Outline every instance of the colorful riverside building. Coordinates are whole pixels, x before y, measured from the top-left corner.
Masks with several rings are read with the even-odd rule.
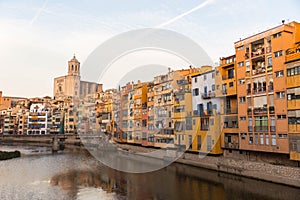
[[[235,55],[231,55],[231,56],[220,58],[220,64],[215,70],[215,78],[216,96],[219,100],[220,106],[220,122],[221,142],[221,146],[224,151],[224,154],[226,154],[233,149],[239,149],[239,126],[238,115],[237,92],[237,84],[244,84],[244,80],[237,81],[236,74],[236,59]]]
[[[100,131],[106,133],[111,133],[113,128],[113,112],[114,106],[116,102],[115,96],[117,95],[117,89],[110,89],[103,91],[99,92],[95,95],[96,109],[97,122],[95,123],[99,124],[100,128]]]
[[[147,92],[147,109],[143,111],[143,119],[147,118],[147,130],[145,130],[147,134],[145,139],[143,135],[142,144],[144,146],[154,146],[154,133],[155,135],[154,128],[154,82],[150,82],[148,83]]]
[[[147,134],[145,129],[147,126],[147,115],[145,115],[145,111],[147,107],[147,87],[148,83],[144,82],[138,81],[137,84],[134,84],[133,89],[133,103],[134,101],[133,108],[133,120],[134,128],[132,134],[134,140],[134,144],[142,144],[142,140],[144,140],[147,138]]]
[[[281,160],[280,158],[285,158],[289,151],[288,124],[287,94],[286,96],[287,86],[286,82],[287,80],[285,58],[286,50],[292,47],[296,43],[300,41],[299,36],[299,23],[292,22],[288,24],[284,24],[236,42],[235,43],[237,70],[237,79],[239,83],[237,87],[238,113],[239,135],[239,148],[233,147],[229,149],[232,154],[238,155],[236,150],[239,150],[239,156],[247,156],[247,158],[255,157],[256,159],[263,158],[267,159],[276,157],[276,161]]]
[[[286,50],[285,62],[286,66],[287,82],[286,86],[287,88],[287,98],[288,120],[288,131],[289,141],[290,159],[293,160],[300,161],[300,34],[298,34],[298,38],[296,42],[292,48]]]
[[[118,103],[115,110],[114,111],[114,120],[115,118],[113,130],[114,131],[113,136],[113,140],[117,142],[125,143],[130,142],[128,143],[133,143],[132,131],[133,125],[133,83],[127,83],[126,85],[121,87],[121,91],[117,93],[120,95]],[[130,104],[128,103],[131,102]]]
[[[185,97],[191,92],[190,77],[191,74],[196,72],[200,69],[196,68],[192,68],[191,65],[189,69],[185,69],[173,71],[169,68],[169,70],[167,74],[154,77],[154,112],[153,121],[154,127],[153,126],[154,134],[154,146],[162,148],[171,147],[175,147],[175,145],[186,145],[185,140],[186,118],[192,116],[192,111],[191,102],[183,99],[183,96],[180,101],[178,97],[183,95]]]
[[[220,143],[221,139],[220,122],[220,99],[216,98],[215,75],[215,70],[210,66],[202,66],[201,71],[192,75],[192,105],[193,115],[191,123],[192,131],[186,131],[193,133],[188,135],[188,144],[190,144],[188,150],[191,151],[198,152],[206,154],[222,154],[221,146]]]

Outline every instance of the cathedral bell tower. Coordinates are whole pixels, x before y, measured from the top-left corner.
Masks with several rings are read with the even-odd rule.
[[[68,75],[72,75],[79,76],[80,74],[80,62],[76,59],[75,54],[74,54],[73,58],[69,61],[68,62]]]

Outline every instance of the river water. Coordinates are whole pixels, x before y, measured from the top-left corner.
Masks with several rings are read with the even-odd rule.
[[[1,145],[0,150],[20,150],[22,154],[21,158],[12,159],[4,161],[0,161],[0,200],[11,199],[56,199],[54,200],[63,199],[128,199],[154,200],[167,199],[173,200],[180,199],[184,200],[195,199],[214,199],[218,200],[249,199],[300,199],[300,189],[261,181],[254,180],[197,168],[175,163],[158,171],[142,174],[133,174],[120,172],[109,168],[103,165],[96,160],[85,151],[81,149],[70,148],[59,153],[53,154],[48,147],[28,146],[9,146]]]

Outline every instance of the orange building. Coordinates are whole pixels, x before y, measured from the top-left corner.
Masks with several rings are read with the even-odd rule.
[[[236,68],[238,85],[237,86],[238,113],[239,135],[239,150],[244,150],[251,154],[251,152],[262,152],[288,154],[289,152],[287,107],[286,82],[287,81],[285,59],[286,50],[292,47],[296,43],[300,41],[299,30],[299,23],[292,22],[288,24],[284,24],[236,42],[235,43],[237,70]]]
[[[288,120],[288,131],[289,141],[290,159],[300,161],[300,44],[298,40],[293,47],[287,50],[286,51],[285,61],[286,65],[287,85],[286,83],[287,91],[287,98]]]

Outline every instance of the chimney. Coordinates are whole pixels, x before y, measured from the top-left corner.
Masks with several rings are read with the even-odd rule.
[[[285,24],[285,20],[282,20],[282,24]]]

